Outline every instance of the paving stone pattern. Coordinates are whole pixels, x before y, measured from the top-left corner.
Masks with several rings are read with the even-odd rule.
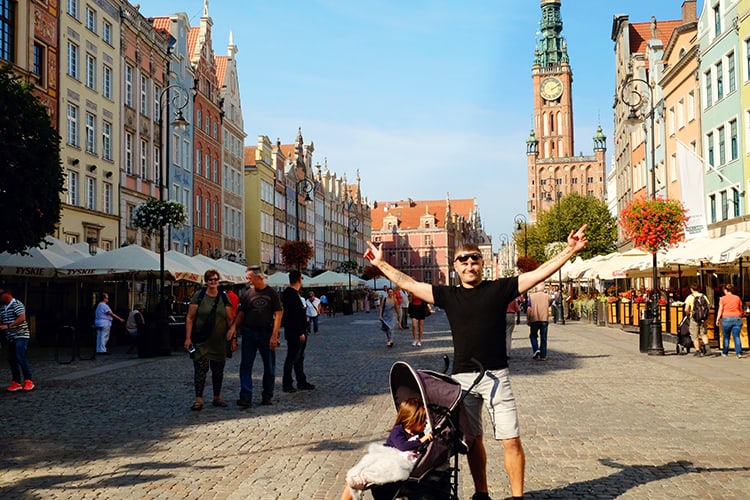
[[[50,350],[32,349],[30,353],[37,388],[30,393],[0,393],[0,496],[5,499],[183,499],[338,499],[346,470],[360,458],[369,442],[384,440],[395,415],[388,387],[388,372],[393,361],[404,360],[419,368],[442,369],[442,355],[452,353],[445,314],[438,312],[427,319],[422,349],[412,348],[410,332],[396,332],[395,347],[388,349],[374,313],[321,319],[320,333],[311,337],[306,357],[307,373],[317,390],[281,393],[281,371],[286,352],[283,346],[277,350],[277,389],[272,406],[259,406],[260,393],[256,392],[251,410],[237,408],[239,353],[227,362],[223,396],[231,405],[225,409],[212,407],[210,381],[205,392],[207,404],[201,412],[192,412],[192,365],[186,354],[177,352],[167,357],[140,359],[118,347],[111,356],[59,365]],[[612,328],[573,322],[551,326],[548,361],[532,361],[526,325],[516,326],[511,362],[512,382],[519,407],[526,458],[526,498],[654,498],[750,498],[749,375],[750,359],[677,356],[669,344],[663,357],[638,353],[638,336]],[[488,438],[490,493],[496,500],[510,495],[502,460],[502,446]],[[465,458],[461,456],[460,497],[470,499],[473,489]],[[261,363],[257,360],[255,374],[256,388],[260,386]],[[2,374],[10,378],[3,359]]]

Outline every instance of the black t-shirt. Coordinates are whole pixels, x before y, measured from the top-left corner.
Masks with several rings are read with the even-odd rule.
[[[275,311],[283,310],[281,304],[278,293],[268,285],[261,290],[250,288],[241,295],[238,310],[244,313],[243,326],[271,331],[273,330],[274,318]]]
[[[490,281],[482,281],[479,286],[472,288],[456,286],[433,285],[433,297],[437,306],[445,309],[452,332],[454,347],[454,373],[475,372],[478,367],[469,361],[473,357],[480,361],[486,369],[498,370],[508,368],[505,338],[505,312],[509,302],[518,296],[518,276]]]
[[[281,299],[284,311],[282,322],[286,339],[298,337],[306,331],[306,313],[300,296],[298,291],[291,287],[287,287],[282,293]]]

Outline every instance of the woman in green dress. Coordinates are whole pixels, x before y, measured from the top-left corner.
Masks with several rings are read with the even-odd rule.
[[[234,314],[229,299],[225,293],[219,290],[220,274],[212,268],[204,273],[204,279],[206,287],[196,292],[191,298],[186,319],[186,336],[184,347],[190,352],[194,367],[195,401],[190,410],[197,411],[203,409],[203,396],[207,375],[210,368],[212,378],[213,398],[212,405],[218,407],[226,407],[227,403],[221,399],[221,391],[227,354],[227,342],[233,340],[228,336],[228,329],[233,320]]]

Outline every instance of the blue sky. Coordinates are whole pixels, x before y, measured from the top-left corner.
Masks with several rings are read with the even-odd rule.
[[[213,20],[213,42],[216,55],[225,55],[230,30],[239,49],[238,62],[247,145],[256,145],[258,134],[292,144],[300,126],[305,142],[314,141],[314,159],[322,165],[327,158],[329,170],[353,180],[359,168],[363,192],[369,201],[417,199],[476,198],[485,227],[497,249],[500,232],[511,233],[515,214],[526,213],[527,183],[525,141],[532,126],[533,102],[530,73],[541,11],[538,0],[474,0],[467,2],[440,0],[285,0],[269,1],[209,0],[209,14]],[[680,19],[682,0],[563,0],[561,12],[574,79],[573,96],[576,153],[593,154],[592,138],[599,122],[608,138],[607,161],[611,163],[612,107],[614,91],[614,46],[610,37],[614,14],[628,14],[631,22]],[[147,17],[185,11],[195,27],[203,11],[203,0],[142,0],[141,12]],[[698,0],[698,17],[704,0]]]

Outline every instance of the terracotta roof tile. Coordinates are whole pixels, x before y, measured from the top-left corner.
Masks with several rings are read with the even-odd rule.
[[[200,27],[191,27],[188,33],[188,58],[192,59],[200,32]]]
[[[169,32],[170,24],[170,18],[167,16],[160,16],[151,18],[152,25],[157,31],[162,30]]]
[[[629,25],[630,53],[634,54],[638,53],[642,54],[646,54],[647,42],[652,39],[651,30],[651,22],[631,23]],[[665,46],[670,39],[675,28],[682,24],[682,20],[657,21],[657,37]]]
[[[436,220],[436,227],[445,229],[446,200],[442,200],[432,200],[418,201],[414,200],[388,201],[378,201],[378,207],[371,210],[372,230],[377,231],[382,230],[384,218],[390,214],[398,218],[400,230],[415,229],[420,227],[420,218],[427,213],[434,215]],[[474,199],[450,199],[451,212],[469,219],[475,208]]]
[[[244,151],[244,167],[251,167],[256,165],[256,156],[257,146],[245,146]]]
[[[224,84],[224,79],[228,61],[228,56],[216,56],[215,58],[216,66],[216,70],[217,80],[220,86]]]

